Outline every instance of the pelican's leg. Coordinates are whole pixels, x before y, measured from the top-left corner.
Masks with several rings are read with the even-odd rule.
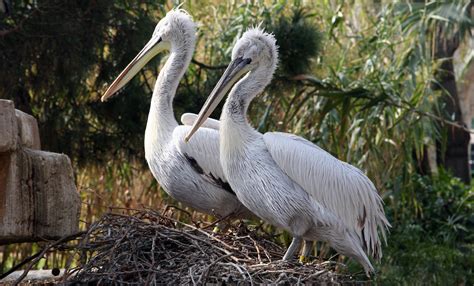
[[[221,221],[217,223],[216,224],[216,225],[212,231],[212,234],[215,234],[220,232],[223,228],[227,229],[226,225]]]
[[[231,226],[229,221],[221,221],[216,224],[216,225],[213,229],[213,234],[216,234],[220,232],[225,233],[229,228]]]
[[[293,239],[284,256],[283,257],[283,261],[287,261],[292,258],[297,250],[299,250],[302,240],[302,238],[300,237],[293,237]]]
[[[305,240],[304,243],[303,250],[301,255],[299,259],[300,262],[303,263],[308,262],[310,256],[314,246],[314,242],[313,241]]]
[[[215,234],[219,233],[221,229],[222,225],[221,227],[221,222],[217,223],[213,229],[212,233]]]

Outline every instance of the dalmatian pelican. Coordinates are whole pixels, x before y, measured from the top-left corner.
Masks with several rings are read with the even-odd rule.
[[[380,233],[385,241],[385,231],[390,225],[385,216],[381,198],[372,182],[358,168],[339,160],[308,140],[292,134],[276,132],[259,133],[249,124],[246,113],[250,103],[270,82],[279,60],[275,38],[259,28],[253,28],[244,33],[234,46],[232,54],[232,61],[206,101],[185,140],[192,144],[194,139],[193,135],[205,121],[231,88],[231,90],[223,108],[220,120],[220,158],[225,177],[241,202],[252,212],[267,222],[288,231],[294,237],[282,260],[289,260],[304,240],[303,256],[310,252],[310,242],[316,240],[328,242],[335,250],[344,255],[353,258],[363,266],[367,275],[375,270],[368,258],[367,254],[379,259],[382,255]]]
[[[218,132],[219,124],[217,120],[207,120],[204,124],[205,128],[200,129],[192,143],[185,145],[183,139],[191,126],[178,125],[173,112],[172,103],[180,80],[183,76],[192,58],[196,41],[196,27],[188,13],[180,9],[176,9],[167,13],[165,17],[158,23],[150,40],[138,54],[117,77],[102,97],[102,101],[106,101],[124,86],[154,57],[162,51],[169,51],[169,57],[160,72],[154,87],[145,133],[145,156],[152,173],[160,185],[171,197],[196,210],[222,218],[227,216],[240,217],[252,216],[250,212],[241,204],[225,178],[219,159],[219,137]],[[181,121],[190,125],[196,117],[192,114],[184,114]]]

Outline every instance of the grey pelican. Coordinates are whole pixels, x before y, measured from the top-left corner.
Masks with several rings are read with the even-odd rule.
[[[241,202],[256,215],[269,223],[286,230],[294,237],[283,259],[290,259],[298,249],[301,242],[305,240],[304,256],[310,251],[309,243],[314,240],[325,241],[340,253],[356,260],[363,266],[367,275],[374,270],[364,250],[375,258],[380,258],[382,254],[378,229],[385,240],[385,230],[389,225],[384,213],[382,201],[373,184],[359,169],[334,157],[310,141],[292,134],[273,132],[262,134],[250,126],[246,114],[250,102],[270,83],[278,61],[278,55],[276,42],[273,36],[257,28],[253,28],[244,33],[234,47],[230,64],[206,101],[185,140],[192,144],[194,133],[209,116],[230,89],[232,88],[223,108],[220,120],[220,158],[225,176]]]
[[[191,126],[178,125],[173,113],[172,103],[180,80],[184,74],[192,58],[196,40],[196,27],[190,16],[184,10],[172,10],[158,23],[150,40],[138,54],[119,75],[102,97],[103,102],[119,90],[139,72],[145,64],[160,52],[167,49],[170,53],[169,57],[160,72],[155,84],[145,133],[145,156],[152,173],[164,190],[173,198],[199,211],[219,217],[233,216],[244,217],[250,213],[238,200],[225,178],[219,159],[219,152],[218,121],[210,119],[203,124],[210,128],[204,128],[197,132],[195,140],[189,144],[184,144],[183,138]],[[191,124],[194,117],[192,114],[184,114],[181,121]]]

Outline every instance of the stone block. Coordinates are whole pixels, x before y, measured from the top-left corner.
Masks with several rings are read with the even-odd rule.
[[[29,168],[30,174],[27,178],[33,180],[33,186],[35,210],[34,236],[56,238],[72,234],[78,231],[79,218],[81,203],[80,197],[75,185],[71,163],[67,155],[49,152],[25,149],[31,167]]]
[[[19,110],[15,110],[18,126],[20,144],[25,147],[37,150],[41,150],[40,141],[39,129],[38,127],[37,120],[32,116]]]
[[[18,131],[17,120],[15,114],[15,110],[13,102],[9,100],[0,99],[0,152],[7,152],[11,151],[16,150],[17,146],[17,137]]]
[[[79,213],[81,204],[79,195],[75,186],[72,167],[69,158],[63,154],[40,151],[40,138],[36,118],[15,109],[12,101],[0,100],[0,244],[18,242],[35,241],[43,239],[53,239],[72,234],[78,231]]]
[[[78,228],[80,205],[80,198],[74,183],[73,173],[70,161],[66,155],[24,148],[14,152],[0,154],[0,244],[5,243],[33,241],[40,239],[54,239],[77,232]]]
[[[34,212],[33,195],[32,190],[29,186],[33,182],[27,180],[23,180],[22,175],[23,162],[26,160],[25,155],[21,152],[10,152],[6,153],[0,153],[0,243],[4,241],[16,241],[20,238],[26,239],[32,236],[33,232],[33,218]]]

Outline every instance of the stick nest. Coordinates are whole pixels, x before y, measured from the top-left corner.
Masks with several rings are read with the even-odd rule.
[[[172,285],[183,284],[201,285],[210,283],[217,284],[248,285],[264,283],[269,284],[310,284],[355,282],[348,276],[337,274],[330,269],[334,266],[330,262],[305,264],[284,262],[280,261],[285,249],[271,241],[271,237],[256,236],[255,231],[250,231],[242,224],[224,233],[213,234],[210,230],[186,224],[152,211],[137,211],[132,215],[107,214],[91,226],[76,247],[80,257],[79,267],[68,269],[65,279],[69,282],[83,284],[87,283],[139,285],[160,284]]]

